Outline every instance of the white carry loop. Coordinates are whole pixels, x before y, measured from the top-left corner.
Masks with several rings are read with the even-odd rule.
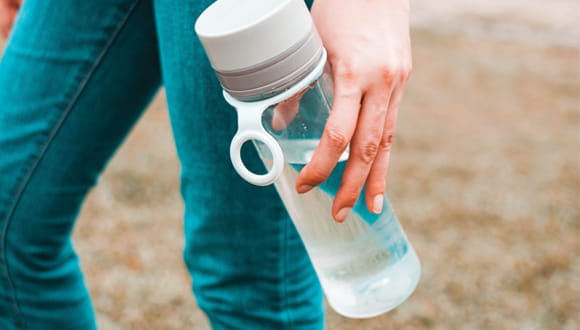
[[[282,149],[278,143],[264,128],[262,124],[262,115],[267,107],[264,103],[258,102],[251,103],[241,102],[233,98],[224,92],[225,97],[231,105],[235,107],[238,114],[238,130],[232,140],[230,147],[230,158],[235,169],[240,176],[247,181],[255,185],[264,186],[272,184],[281,174],[283,170],[285,161]],[[257,174],[250,171],[243,162],[241,155],[241,150],[244,143],[252,140],[256,140],[262,142],[267,146],[271,153],[273,162],[271,167],[266,174]]]

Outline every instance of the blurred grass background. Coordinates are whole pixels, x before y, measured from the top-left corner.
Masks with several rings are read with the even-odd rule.
[[[532,5],[526,1],[488,1],[476,5],[466,0],[452,0],[445,2],[413,1],[414,71],[401,109],[387,192],[422,262],[423,272],[419,287],[407,302],[388,314],[368,320],[348,320],[328,309],[327,329],[580,329],[580,122],[580,3],[568,0],[561,0]],[[110,164],[85,205],[75,231],[75,240],[102,329],[210,329],[204,315],[197,308],[190,291],[190,280],[181,261],[183,205],[178,192],[179,167],[170,130],[162,91]]]

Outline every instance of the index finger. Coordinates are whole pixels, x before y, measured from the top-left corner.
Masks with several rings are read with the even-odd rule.
[[[303,168],[298,177],[296,183],[296,188],[299,193],[304,193],[308,191],[326,180],[332,172],[340,157],[348,145],[354,133],[361,104],[362,92],[358,87],[350,86],[340,81],[336,81],[335,94],[332,109],[319,144],[312,157],[311,161]]]

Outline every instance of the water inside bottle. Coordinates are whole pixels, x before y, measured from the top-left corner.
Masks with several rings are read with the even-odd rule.
[[[284,152],[286,163],[282,176],[275,184],[304,242],[329,302],[336,311],[346,316],[360,318],[378,315],[394,308],[404,301],[413,291],[419,279],[420,269],[418,258],[409,243],[389,203],[385,199],[382,214],[374,214],[369,212],[364,201],[364,191],[344,223],[336,223],[331,216],[331,207],[340,183],[346,163],[347,154],[343,155],[330,177],[322,184],[305,194],[298,194],[295,189],[295,183],[299,172],[309,161],[319,141],[308,139],[278,140]],[[272,162],[267,149],[258,143],[257,145],[265,165],[270,167]]]

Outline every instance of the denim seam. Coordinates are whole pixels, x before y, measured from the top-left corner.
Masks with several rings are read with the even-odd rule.
[[[143,0],[135,0],[115,28],[95,60],[81,80],[76,92],[73,95],[70,101],[48,135],[45,141],[27,173],[25,175],[22,182],[16,191],[12,204],[9,208],[3,223],[2,231],[0,237],[0,252],[3,260],[2,269],[2,274],[8,286],[8,290],[12,293],[12,302],[18,322],[22,325],[23,329],[27,329],[26,323],[23,318],[15,289],[11,279],[11,275],[8,264],[7,251],[6,247],[7,243],[7,234],[13,215],[26,188],[50,144],[62,126],[65,121],[99,65],[126,24],[129,18],[137,6]]]
[[[282,223],[283,225],[283,259],[282,257],[283,263],[282,267],[283,271],[282,285],[283,293],[282,291],[283,301],[283,305],[286,311],[286,316],[288,324],[290,330],[294,329],[293,322],[289,306],[288,299],[288,289],[287,280],[288,278],[287,273],[288,271],[287,266],[289,261],[288,258],[288,247],[289,241],[288,236],[288,229],[290,220],[287,215]]]

